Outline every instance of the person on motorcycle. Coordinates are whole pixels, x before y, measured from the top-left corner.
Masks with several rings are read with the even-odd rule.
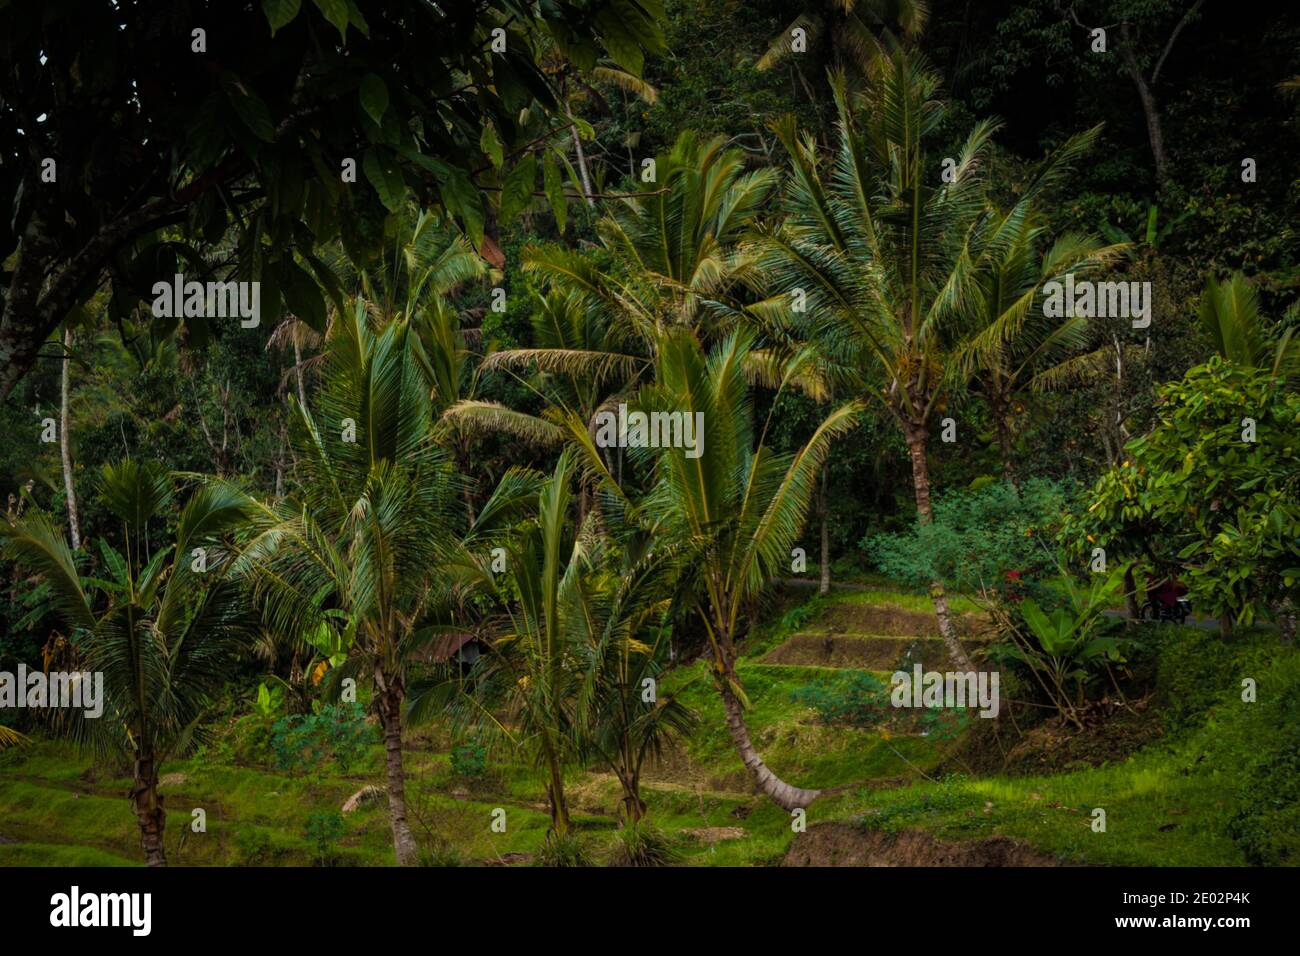
[[[1156,587],[1148,589],[1148,598],[1149,618],[1154,619],[1182,623],[1190,610],[1188,603],[1182,599],[1188,592],[1188,587],[1171,574],[1164,578]]]

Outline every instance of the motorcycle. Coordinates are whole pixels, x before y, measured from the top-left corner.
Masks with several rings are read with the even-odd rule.
[[[1140,615],[1142,620],[1153,622],[1183,624],[1192,613],[1190,602],[1184,597],[1178,596],[1169,601],[1162,598],[1149,598],[1142,607]]]

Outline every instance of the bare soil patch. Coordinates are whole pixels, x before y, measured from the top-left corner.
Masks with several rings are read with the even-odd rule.
[[[1062,866],[1060,861],[1019,841],[1000,836],[972,842],[949,842],[940,840],[923,831],[911,830],[891,833],[840,823],[817,824],[793,840],[783,860],[783,866],[860,867],[926,866],[965,867],[1008,866]]]

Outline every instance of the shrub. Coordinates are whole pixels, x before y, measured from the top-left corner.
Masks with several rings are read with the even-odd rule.
[[[248,866],[269,865],[278,854],[273,852],[271,838],[266,831],[255,828],[236,830],[234,839],[237,863]]]
[[[467,865],[466,859],[453,845],[441,840],[436,846],[421,848],[418,855],[418,864],[423,867],[459,867]]]
[[[892,713],[888,687],[871,673],[856,671],[824,683],[806,685],[792,692],[792,700],[814,710],[822,724],[870,729],[887,721]]]
[[[311,715],[290,715],[279,720],[272,727],[271,745],[278,768],[319,770],[325,761],[332,758],[344,775],[361,758],[374,738],[373,730],[366,722],[360,705],[354,702],[321,707]]]
[[[272,763],[275,756],[272,746],[272,725],[270,721],[256,714],[249,714],[237,719],[220,745],[223,752],[230,754],[232,761],[243,766],[258,765],[264,766]]]
[[[1218,674],[1214,682],[1223,695],[1187,755],[1204,770],[1224,780],[1236,806],[1225,827],[1250,863],[1267,865],[1300,863],[1300,743],[1300,656],[1294,649],[1279,647],[1274,641],[1271,645],[1262,639],[1258,647]],[[1242,679],[1247,677],[1255,679],[1258,698],[1253,702],[1242,701]]]
[[[320,865],[328,865],[336,859],[334,846],[346,829],[345,821],[337,810],[314,811],[307,818],[305,826],[305,835],[314,850],[315,858]]]
[[[654,826],[643,821],[622,827],[616,833],[611,865],[621,867],[654,867],[671,866],[680,859],[680,854],[668,836]]]
[[[455,746],[452,750],[450,756],[450,766],[453,774],[463,778],[472,779],[481,779],[485,774],[487,761],[486,756],[486,747],[479,741],[468,741]]]
[[[1240,639],[1225,639],[1216,633],[1193,627],[1153,627],[1153,638],[1157,645],[1157,665],[1156,688],[1162,707],[1161,711],[1165,730],[1174,733],[1193,729],[1203,724],[1215,704],[1225,698],[1225,692],[1232,689],[1225,685],[1224,676],[1236,673],[1237,661],[1244,654]]]
[[[1008,482],[990,482],[979,487],[946,492],[934,500],[934,522],[897,533],[867,535],[860,544],[872,554],[879,569],[891,578],[916,588],[938,579],[960,590],[996,593],[1005,587],[1010,572],[1023,582],[1056,572],[1055,555],[1040,542],[1050,540],[1073,494],[1073,486],[1044,479],[1030,479],[1017,488]]]
[[[533,860],[533,865],[547,867],[588,867],[593,865],[590,855],[577,836],[571,833],[561,836],[551,832],[539,848]]]
[[[1248,862],[1257,865],[1285,865],[1300,862],[1300,743],[1294,742],[1289,746],[1254,761],[1240,788],[1241,807],[1228,821],[1227,832],[1243,851]]]
[[[1125,460],[1102,475],[1088,493],[1086,504],[1068,523],[1061,536],[1062,546],[1085,553],[1098,546],[1106,549],[1109,559],[1155,557],[1144,570],[1162,576],[1175,568],[1187,585],[1192,606],[1215,617],[1233,616],[1238,623],[1251,624],[1262,614],[1277,613],[1282,623],[1290,621],[1282,601],[1300,597],[1300,509],[1295,487],[1300,480],[1300,397],[1283,377],[1222,361],[1217,356],[1159,391],[1159,423],[1147,434],[1128,443]]]

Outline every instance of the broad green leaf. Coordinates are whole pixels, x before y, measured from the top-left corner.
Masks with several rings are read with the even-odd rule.
[[[440,185],[440,192],[445,206],[449,212],[460,217],[466,233],[477,248],[481,247],[483,239],[483,228],[484,218],[481,195],[465,171],[460,169],[453,169],[448,177]]]
[[[498,170],[504,162],[504,154],[502,146],[497,137],[494,126],[491,122],[485,122],[480,139],[480,148]]]
[[[324,332],[326,324],[326,308],[324,298],[318,285],[311,275],[290,259],[286,259],[282,264],[283,285],[282,290],[286,305],[293,314],[317,332]]]
[[[536,175],[536,164],[535,155],[530,153],[511,170],[504,183],[501,196],[500,214],[503,222],[511,220],[530,203]]]
[[[347,0],[348,14],[349,21],[351,25],[356,27],[364,36],[369,37],[370,33],[369,25],[354,0]]]
[[[625,23],[621,15],[613,7],[602,10],[596,18],[602,38],[611,58],[630,73],[640,79],[644,64],[644,56],[638,38]]]
[[[227,95],[232,107],[245,126],[254,136],[266,142],[271,142],[274,138],[274,126],[267,105],[257,94],[241,84],[233,83],[227,86]]]
[[[407,191],[406,183],[392,156],[377,147],[372,147],[366,151],[363,160],[363,169],[366,176],[379,194],[381,201],[388,210],[395,211],[401,208]]]
[[[359,95],[362,106],[377,125],[382,125],[383,117],[389,105],[389,94],[385,83],[379,76],[373,73],[368,73],[361,81],[359,89]]]
[[[349,21],[349,10],[347,0],[314,0],[316,5],[327,20],[339,30],[341,38],[346,41],[346,31]]]
[[[299,12],[302,0],[262,0],[262,6],[271,29],[272,37],[281,28],[293,21]]]
[[[553,154],[547,152],[543,164],[544,190],[552,209],[560,235],[564,234],[567,216],[567,202],[564,195],[562,177]]]

